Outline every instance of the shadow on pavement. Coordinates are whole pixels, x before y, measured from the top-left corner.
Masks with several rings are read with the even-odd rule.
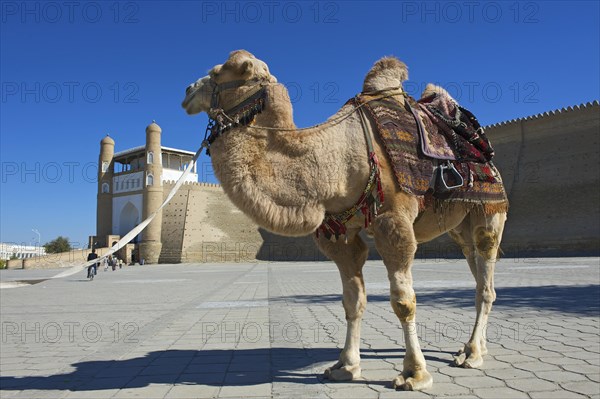
[[[140,388],[155,384],[201,385],[218,386],[249,386],[267,383],[294,383],[308,385],[322,384],[323,380],[322,373],[325,368],[334,364],[339,355],[339,348],[316,348],[312,349],[292,348],[255,349],[221,350],[217,349],[203,350],[168,350],[151,352],[144,356],[130,359],[118,360],[89,361],[72,364],[74,371],[67,373],[48,376],[37,376],[15,377],[5,375],[0,377],[0,387],[4,390],[49,390],[81,392],[80,391]],[[382,358],[381,352],[385,352],[387,358],[392,357],[403,358],[404,348],[393,349],[365,349],[361,351],[363,359],[377,359]],[[389,386],[389,381],[358,380],[344,383],[369,384]],[[436,356],[425,356],[429,360],[441,360]]]
[[[600,285],[577,285],[565,286],[549,285],[547,286],[529,286],[496,288],[497,298],[493,308],[505,310],[526,308],[556,312],[561,312],[586,316],[597,316],[600,311]],[[439,304],[446,306],[470,308],[474,307],[475,290],[468,288],[454,288],[452,289],[420,292],[416,290],[418,305],[425,306]],[[303,295],[286,297],[270,298],[269,302],[285,301],[293,303],[326,303],[341,302],[341,295],[335,294],[316,296]],[[367,292],[369,302],[389,302],[389,295],[371,295]]]
[[[34,376],[24,377],[0,376],[0,389],[5,390],[50,390],[79,392],[97,390],[141,388],[154,384],[202,385],[217,386],[248,386],[269,383],[293,383],[307,385],[313,385],[327,382],[322,375],[325,368],[334,364],[339,355],[339,348],[315,348],[311,349],[293,348],[262,348],[257,349],[166,350],[150,352],[145,356],[122,360],[105,360],[74,363],[72,372],[47,376]],[[361,359],[404,358],[405,348],[366,349],[361,350]],[[360,379],[353,381],[344,381],[345,384],[367,384],[391,387],[390,381],[379,381]],[[424,350],[426,360],[449,361],[437,355],[451,352]],[[390,366],[390,376],[396,372]]]
[[[339,349],[266,348],[264,349],[246,349],[228,350],[224,349],[196,350],[170,350],[150,352],[145,356],[122,360],[89,361],[72,364],[75,370],[68,373],[45,376],[28,376],[24,377],[0,376],[0,389],[5,390],[60,390],[83,391],[146,387],[151,384],[199,384],[217,386],[243,386],[274,382],[292,382],[304,384],[320,384],[319,374],[312,367],[317,363],[329,362],[333,365],[339,354]]]

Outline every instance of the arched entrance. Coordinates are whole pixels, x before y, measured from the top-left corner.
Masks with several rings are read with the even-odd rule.
[[[122,237],[128,233],[136,226],[140,223],[140,212],[137,207],[130,202],[128,202],[123,208],[120,214],[119,223],[119,235]],[[139,235],[132,241],[137,243]]]

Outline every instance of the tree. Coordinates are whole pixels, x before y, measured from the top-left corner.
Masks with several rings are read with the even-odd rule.
[[[46,253],[56,253],[67,252],[71,250],[71,246],[69,242],[68,238],[60,236],[55,239],[43,245],[44,246]]]

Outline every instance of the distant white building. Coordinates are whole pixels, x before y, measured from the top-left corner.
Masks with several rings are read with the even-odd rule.
[[[19,259],[25,259],[40,256],[46,255],[45,248],[40,246],[32,246],[22,245],[11,243],[0,243],[0,259],[4,260],[8,260],[15,257]]]

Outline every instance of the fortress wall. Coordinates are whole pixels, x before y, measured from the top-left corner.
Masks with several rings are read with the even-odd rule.
[[[179,263],[181,260],[181,251],[183,243],[183,236],[185,228],[185,216],[187,211],[189,192],[188,185],[183,185],[167,205],[163,208],[161,238],[162,244],[161,253],[159,259],[159,263]],[[163,182],[163,189],[165,199],[175,184],[169,183]]]
[[[246,262],[255,260],[270,261],[302,261],[325,260],[316,247],[311,236],[296,238],[284,237],[273,234],[259,227],[233,205],[219,185],[204,183],[187,183],[182,186],[177,194],[163,210],[162,237],[163,246],[160,258],[160,263],[195,262]],[[165,198],[175,183],[164,183]]]
[[[599,165],[600,106],[596,103],[489,126],[485,130],[496,151],[494,160],[502,175],[510,202],[510,207],[502,245],[505,255],[513,257],[528,256],[571,256],[600,254],[600,169]],[[461,256],[456,246],[446,236],[420,246],[419,255],[427,257]]]
[[[91,253],[91,249],[74,249],[67,252],[51,254],[48,254],[44,256],[13,260],[9,261],[9,268],[24,269],[41,269],[56,268],[71,267],[76,265],[86,263],[88,254]],[[100,256],[106,252],[110,248],[97,248],[96,253]]]
[[[519,131],[509,139],[497,140],[498,167],[515,171],[512,184],[508,192],[511,203],[504,240],[507,251],[519,256],[542,255],[598,255],[600,251],[600,168],[599,164],[600,106],[596,105],[568,110],[538,118],[532,118],[518,121]],[[488,129],[490,136],[494,140],[493,134],[504,126],[496,126]],[[511,163],[504,155],[513,151],[517,159]]]
[[[321,254],[314,242],[312,235],[300,237],[284,237],[267,231],[261,228],[259,231],[263,241],[259,251],[257,255],[257,259],[267,261],[318,261],[329,260]]]
[[[233,205],[219,186],[215,185],[191,185],[189,204],[187,211],[186,226],[183,245],[182,261],[187,262],[248,262],[256,259],[256,255],[261,244],[261,240],[258,230],[258,226]]]
[[[177,195],[163,210],[163,228],[162,233],[163,247],[159,262],[245,262],[255,260],[262,243],[257,226],[232,204],[218,185],[203,183],[186,183],[180,189]],[[173,183],[165,183],[165,196],[173,186]]]

